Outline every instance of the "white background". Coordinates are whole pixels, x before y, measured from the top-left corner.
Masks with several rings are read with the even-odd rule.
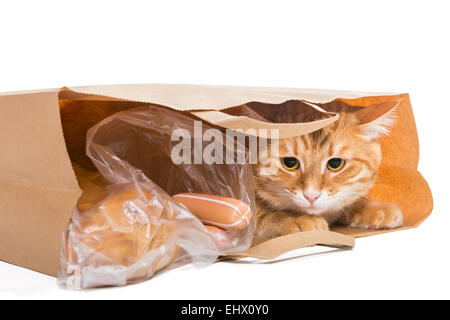
[[[54,278],[0,262],[0,298],[143,298],[221,298],[225,299],[290,298],[449,298],[450,279],[449,234],[450,220],[448,186],[450,182],[449,126],[450,110],[449,102],[450,12],[448,1],[227,1],[42,1],[0,1],[0,7],[0,92],[76,85],[130,83],[190,83],[298,87],[410,93],[419,132],[421,152],[420,170],[427,179],[433,192],[435,202],[433,215],[417,229],[359,239],[354,250],[308,255],[324,249],[304,249],[289,255],[295,258],[276,263],[219,263],[203,269],[185,268],[164,273],[147,282],[127,287],[76,292],[58,289]]]

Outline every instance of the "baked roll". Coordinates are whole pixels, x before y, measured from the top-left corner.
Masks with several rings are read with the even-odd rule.
[[[156,190],[144,189],[142,185],[136,183],[108,187],[107,194],[104,198],[89,209],[84,211],[76,210],[64,235],[64,245],[62,253],[62,266],[59,279],[67,286],[71,288],[81,288],[111,285],[124,285],[128,283],[150,278],[153,274],[170,264],[176,256],[178,251],[176,231],[178,227],[177,217],[183,208],[177,204],[167,195]]]

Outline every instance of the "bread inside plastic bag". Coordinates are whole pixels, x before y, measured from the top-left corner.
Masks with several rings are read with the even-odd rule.
[[[178,141],[172,141],[172,133],[177,129],[183,129],[191,134],[191,144],[195,145],[194,120],[192,116],[164,108],[149,106],[119,112],[103,120],[88,131],[86,151],[107,186],[96,190],[91,196],[86,189],[64,235],[59,283],[70,288],[83,288],[126,284],[150,278],[156,272],[168,266],[172,267],[191,262],[203,265],[213,262],[220,255],[235,253],[244,250],[250,246],[255,227],[254,219],[250,220],[246,226],[238,230],[217,230],[210,227],[206,228],[196,216],[171,196],[181,193],[193,193],[226,197],[243,201],[254,211],[255,201],[249,162],[235,164],[175,164],[171,158],[171,150]],[[223,140],[223,148],[225,152],[230,148]],[[203,130],[209,130],[209,126],[203,123]]]

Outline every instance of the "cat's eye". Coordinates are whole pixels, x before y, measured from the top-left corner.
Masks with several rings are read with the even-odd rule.
[[[290,171],[295,170],[299,168],[300,164],[299,160],[294,157],[285,157],[280,159],[282,163],[284,168]]]
[[[341,170],[344,166],[345,162],[346,161],[340,158],[333,158],[329,160],[328,160],[327,164],[327,168],[332,171],[337,171]]]

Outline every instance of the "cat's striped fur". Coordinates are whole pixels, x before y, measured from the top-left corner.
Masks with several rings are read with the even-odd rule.
[[[267,164],[254,165],[254,179],[258,206],[257,219],[257,234],[261,236],[272,237],[294,232],[308,230],[328,230],[329,225],[338,223],[361,228],[393,228],[402,224],[402,212],[396,205],[388,203],[380,203],[374,200],[370,200],[369,191],[376,181],[382,157],[380,145],[377,139],[380,135],[387,134],[395,119],[395,109],[369,124],[361,124],[358,109],[332,110],[339,113],[340,119],[330,126],[306,135],[279,140],[279,155],[269,155]],[[279,114],[277,122],[303,122],[321,119],[327,115],[317,112],[292,113]],[[340,158],[345,160],[345,165],[341,170],[334,172],[327,169],[326,164],[330,158]],[[295,157],[301,162],[298,169],[290,171],[283,167],[281,160],[284,157]],[[312,203],[306,198],[312,193],[316,198]]]

